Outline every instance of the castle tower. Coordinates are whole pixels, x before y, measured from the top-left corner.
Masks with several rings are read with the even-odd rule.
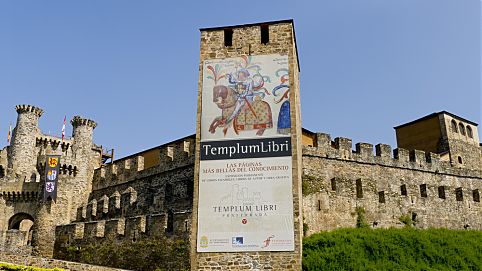
[[[40,134],[40,130],[38,127],[38,123],[39,119],[43,113],[43,110],[37,107],[30,105],[17,105],[16,110],[18,114],[16,127],[13,131],[12,140],[9,150],[8,163],[8,167],[13,169],[13,172],[19,175],[29,175],[36,171],[37,156],[36,149],[36,137]]]
[[[73,128],[72,136],[73,140],[73,144],[72,147],[77,164],[82,165],[82,166],[78,168],[77,178],[83,180],[83,181],[76,185],[79,194],[74,201],[79,204],[85,200],[86,200],[92,188],[93,170],[101,165],[100,164],[102,151],[100,150],[94,151],[93,136],[93,131],[97,125],[95,121],[77,116],[75,116],[71,121]]]
[[[481,150],[478,129],[478,124],[445,111],[434,113],[411,122],[394,127],[396,131],[398,147],[410,150],[421,150],[436,153],[440,155],[442,160],[450,162],[452,166],[478,170],[482,167]]]
[[[55,238],[55,230],[56,226],[69,223],[75,219],[76,208],[86,201],[92,188],[93,170],[100,165],[101,150],[93,144],[93,131],[97,125],[95,121],[83,118],[79,116],[75,116],[71,121],[73,127],[72,140],[72,150],[71,157],[61,156],[61,163],[72,163],[76,169],[75,173],[59,175],[59,179],[56,202],[51,201],[43,202],[39,202],[37,210],[32,242],[34,254],[52,258]]]
[[[201,29],[201,42],[197,124],[195,173],[191,237],[191,270],[229,269],[233,267],[281,270],[301,270],[302,213],[301,204],[301,124],[299,94],[299,68],[293,20],[271,22]],[[252,177],[256,170],[256,182]],[[275,173],[269,169],[280,169]]]

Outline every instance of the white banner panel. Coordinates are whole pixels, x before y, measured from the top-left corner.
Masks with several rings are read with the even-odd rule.
[[[262,55],[204,61],[203,74],[199,191],[197,252],[264,251],[294,251],[293,203],[292,196],[292,161],[291,152],[288,60],[287,56],[277,55]]]

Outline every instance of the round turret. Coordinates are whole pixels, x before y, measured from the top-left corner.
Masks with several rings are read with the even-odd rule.
[[[75,116],[71,121],[73,128],[72,137],[74,140],[74,144],[76,145],[76,149],[85,149],[90,150],[92,146],[93,135],[93,131],[98,124],[94,121],[89,119],[83,118],[80,116]]]
[[[38,121],[44,111],[41,108],[30,105],[17,105],[16,110],[18,114],[16,126],[13,131],[12,138],[9,150],[10,153],[8,163],[9,168],[13,168],[17,174],[28,174],[36,170],[37,157],[35,148],[36,138],[40,133],[38,126]]]

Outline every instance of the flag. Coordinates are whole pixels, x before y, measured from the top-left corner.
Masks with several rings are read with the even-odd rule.
[[[50,198],[51,199],[55,202],[56,201],[57,193],[58,177],[59,177],[58,173],[60,169],[60,156],[58,155],[47,155],[46,159],[45,182],[43,199],[46,201]]]
[[[11,139],[12,129],[11,122],[10,124],[8,134],[7,141],[10,145]]]
[[[65,130],[66,120],[66,116],[64,116],[64,120],[62,128],[62,142],[64,140],[65,136]]]

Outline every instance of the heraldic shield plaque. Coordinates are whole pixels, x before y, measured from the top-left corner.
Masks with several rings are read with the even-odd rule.
[[[43,200],[46,201],[50,198],[51,199],[55,202],[56,201],[57,193],[58,176],[60,168],[60,156],[56,155],[48,155],[46,159],[45,177],[45,181],[44,192]]]

